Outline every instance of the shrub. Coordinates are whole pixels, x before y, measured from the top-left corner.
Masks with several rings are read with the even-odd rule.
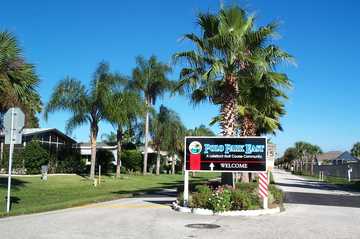
[[[98,169],[98,166],[101,165],[101,173],[110,173],[114,171],[114,163],[113,165],[114,157],[111,151],[100,149],[102,150],[97,150],[96,159],[96,169]]]
[[[126,170],[124,171],[140,171],[142,170],[142,166],[143,160],[141,152],[140,152],[137,150],[124,150],[122,153],[121,157],[122,165]]]
[[[56,169],[55,168],[56,173],[76,173],[81,174],[86,172],[86,165],[85,161],[81,158],[81,156],[80,152],[69,147],[68,147],[61,149],[58,154],[62,156],[63,157],[59,158],[56,164],[57,164]]]
[[[47,150],[42,147],[38,141],[32,141],[28,143],[27,144],[21,153],[21,156],[24,161],[24,164],[28,174],[36,174],[41,172],[41,167],[42,165],[46,165],[49,163],[50,157],[50,156]]]
[[[273,185],[269,185],[269,191],[273,198],[273,202],[278,204],[282,204],[283,203],[284,195],[283,191],[279,189],[275,186]]]
[[[25,167],[24,163],[25,163],[21,155],[22,150],[24,150],[20,147],[16,147],[15,145],[13,153],[12,165],[12,169],[15,170],[22,169]],[[3,158],[0,166],[0,170],[2,167],[7,173],[8,168],[9,156],[9,145],[5,145],[4,148]]]
[[[246,183],[238,182],[240,183],[236,183],[235,188],[237,190],[246,192],[250,193],[257,189],[258,185],[256,182],[252,183]]]
[[[211,195],[208,201],[210,208],[211,209],[215,212],[222,212],[227,211],[231,209],[231,190],[230,190],[226,187],[218,187]]]
[[[192,194],[192,200],[190,205],[194,208],[207,208],[209,203],[209,198],[211,197],[212,193],[212,191],[208,186],[204,185],[200,185],[196,187],[196,192]]]
[[[232,210],[246,210],[250,208],[252,204],[251,198],[250,198],[249,194],[243,191],[235,190],[234,190],[231,195],[232,206]]]

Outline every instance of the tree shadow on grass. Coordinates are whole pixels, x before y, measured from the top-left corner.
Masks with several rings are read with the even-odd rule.
[[[17,178],[13,178],[12,176],[11,181],[11,185],[12,189],[16,189],[20,187],[23,187],[27,182]],[[8,177],[0,177],[0,188],[7,188],[8,186]]]
[[[21,200],[19,197],[14,196],[10,196],[10,210],[11,210],[14,204],[19,204]],[[4,199],[6,205],[7,202],[7,197],[6,195]]]
[[[170,183],[164,182],[165,183],[160,183],[160,185],[143,189],[131,190],[133,189],[116,191],[112,192],[114,194],[131,194],[133,198],[134,197],[177,197],[180,192],[183,192],[183,181],[178,180]],[[203,181],[193,181],[189,183],[189,189],[190,191],[194,191],[196,186],[205,184],[205,182]]]

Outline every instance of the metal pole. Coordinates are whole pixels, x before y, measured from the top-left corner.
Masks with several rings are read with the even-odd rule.
[[[268,197],[264,197],[266,198],[263,198],[263,209],[268,209]]]
[[[101,182],[101,165],[99,165],[99,183],[98,184],[102,183]]]
[[[184,194],[183,192],[184,206],[186,207],[188,206],[189,192],[189,171],[187,170],[185,170],[184,177]]]
[[[10,137],[9,162],[8,180],[8,184],[7,201],[7,213],[11,212],[10,211],[10,196],[11,184],[12,166],[12,161],[14,145],[13,140],[14,116],[14,108],[12,108],[11,117],[11,126]]]

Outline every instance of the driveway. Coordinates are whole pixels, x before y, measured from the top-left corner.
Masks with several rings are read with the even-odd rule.
[[[68,238],[157,238],[222,238],[289,238],[293,239],[300,238],[313,239],[332,238],[360,238],[360,194],[351,193],[314,181],[306,180],[282,171],[275,171],[274,176],[277,183],[286,193],[285,211],[275,215],[252,217],[232,217],[200,216],[176,212],[170,209],[168,205],[175,199],[172,190],[165,190],[157,194],[141,198],[124,199],[82,207],[46,213],[0,219],[0,239],[31,238],[37,239]],[[215,224],[221,226],[215,229],[193,229],[184,226],[195,223]]]

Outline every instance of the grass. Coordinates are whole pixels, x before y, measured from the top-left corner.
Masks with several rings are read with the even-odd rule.
[[[111,176],[102,176],[100,185],[94,187],[92,181],[80,176],[49,176],[47,181],[41,181],[39,176],[29,177],[12,177],[12,189],[11,194],[12,206],[10,215],[18,215],[67,208],[97,202],[139,195],[139,193],[155,191],[161,188],[173,188],[178,187],[183,184],[183,175],[177,175],[162,175],[158,176],[152,175],[143,176],[129,175],[123,175],[121,179],[116,179]],[[6,203],[7,181],[7,177],[0,177],[0,218],[7,215],[5,211]],[[209,179],[218,177],[220,175],[215,173],[197,173],[195,177],[190,177],[190,183],[193,184],[203,183]]]
[[[336,177],[326,176],[324,178],[324,182],[330,184],[341,187],[348,190],[356,191],[360,191],[360,181],[353,181],[349,182],[348,179]],[[319,178],[314,176],[305,175],[301,175],[301,177],[307,178],[313,180],[319,180]]]

